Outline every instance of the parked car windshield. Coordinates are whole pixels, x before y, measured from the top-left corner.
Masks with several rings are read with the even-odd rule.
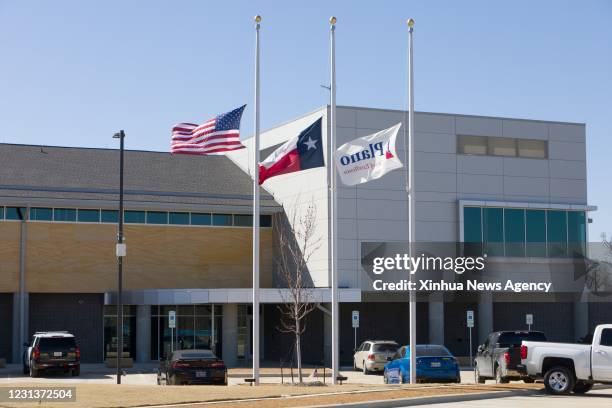
[[[544,334],[540,332],[505,332],[500,334],[500,336],[497,342],[502,346],[517,346],[521,345],[522,341],[546,341],[546,338]]]
[[[58,337],[54,338],[48,337],[41,337],[39,344],[39,348],[41,352],[46,352],[56,350],[74,349],[76,347],[76,343],[74,337]]]
[[[373,351],[374,352],[396,352],[399,347],[399,345],[391,343],[381,343],[377,344],[374,344]]]
[[[423,356],[432,357],[448,357],[452,355],[443,347],[433,345],[435,346],[417,346],[416,351],[417,349],[417,357],[425,357]]]

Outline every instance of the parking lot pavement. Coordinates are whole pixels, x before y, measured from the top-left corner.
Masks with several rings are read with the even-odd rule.
[[[20,365],[11,364],[0,370],[0,383],[30,383],[34,381],[38,383],[63,383],[107,383],[112,384],[116,382],[114,369],[107,368],[102,364],[82,364],[80,377],[74,377],[61,373],[51,373],[34,379],[22,374]],[[131,368],[125,370],[126,374],[122,378],[122,383],[136,385],[156,384],[156,377],[157,363],[147,363],[145,364],[136,364]],[[365,375],[360,371],[354,371],[349,367],[344,367],[341,372],[346,377],[349,384],[371,384],[375,385],[384,383],[382,374],[373,374]],[[283,378],[279,375],[263,374],[260,380],[263,383],[291,383],[290,371],[285,369]],[[244,379],[249,376],[244,369],[234,371],[241,374],[233,374],[230,368],[229,385],[245,384]],[[474,373],[468,368],[461,371],[462,384],[474,384]],[[303,377],[306,382],[318,380],[323,381],[323,371],[319,370],[319,377],[315,378],[308,376]],[[331,384],[331,377],[326,369],[327,376],[324,381]],[[297,382],[297,373],[294,369],[294,381]],[[487,383],[494,383],[494,381],[487,381]]]

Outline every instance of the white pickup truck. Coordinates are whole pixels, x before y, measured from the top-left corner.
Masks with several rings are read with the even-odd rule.
[[[587,392],[591,389],[594,383],[612,384],[612,324],[603,324],[596,327],[593,336],[592,345],[563,343],[523,341],[521,347],[521,363],[516,369],[524,375],[534,379],[543,378],[545,387],[549,393],[558,395],[573,392],[579,394]]]

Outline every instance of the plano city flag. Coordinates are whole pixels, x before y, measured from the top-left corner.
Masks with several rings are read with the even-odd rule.
[[[401,122],[389,128],[373,134],[355,139],[340,146],[334,154],[334,158],[338,172],[343,183],[350,186],[367,182],[381,177],[394,169],[402,168],[403,166],[397,155],[395,144],[397,134],[401,126]]]

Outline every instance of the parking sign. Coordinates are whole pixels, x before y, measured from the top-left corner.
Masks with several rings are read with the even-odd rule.
[[[470,328],[474,327],[474,312],[475,311],[469,310],[467,312],[467,327]]]
[[[526,314],[526,324],[528,325],[532,325],[533,323],[533,314]]]
[[[354,328],[358,328],[359,326],[359,311],[352,311],[352,327]]]
[[[173,329],[174,328],[176,327],[176,312],[174,311],[169,311],[168,327]]]

